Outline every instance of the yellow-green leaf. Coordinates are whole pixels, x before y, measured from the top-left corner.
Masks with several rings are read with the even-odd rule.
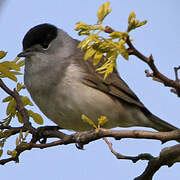
[[[109,59],[107,60],[106,61],[101,67],[100,67],[95,70],[97,71],[101,71],[105,69],[107,69],[107,68],[111,62],[111,60]]]
[[[113,61],[112,63],[110,63],[105,72],[104,79],[106,79],[111,72],[112,74],[115,64]]]
[[[93,65],[96,66],[100,61],[103,56],[103,53],[99,51],[97,51],[94,56],[94,58]]]
[[[83,114],[81,117],[82,120],[90,125],[96,129],[97,129],[97,127],[95,123],[92,121],[94,120],[92,120],[85,115]]]
[[[81,25],[85,23],[79,21],[78,23],[77,21],[75,28],[73,28],[77,31],[81,30]]]
[[[7,149],[7,154],[10,155],[12,154],[12,151],[8,150]]]
[[[22,88],[22,84],[21,83],[17,83],[17,91],[19,92]]]
[[[11,74],[14,75],[23,75],[23,73],[12,71],[11,70]]]
[[[25,139],[28,135],[30,131],[31,130],[27,130],[25,133],[25,137],[24,135]]]
[[[13,75],[12,72],[11,72],[5,67],[3,66],[5,65],[0,64],[0,71],[2,74],[3,75],[4,73],[5,77],[7,77],[12,80],[17,82],[17,80],[16,76]],[[0,73],[0,75],[1,75],[1,74]]]
[[[130,31],[139,27],[142,26],[148,22],[146,20],[141,22],[140,21],[135,19],[136,18],[136,14],[133,12],[131,12],[128,19],[128,24],[129,22],[127,32],[131,32]]]
[[[84,50],[86,50],[89,45],[92,41],[92,39],[88,37],[87,38],[80,42],[78,46],[78,48],[80,48]]]
[[[16,89],[18,92],[22,89],[25,89],[25,86],[21,83],[17,83],[16,88]]]
[[[15,151],[14,149],[11,153],[11,155],[13,158],[16,157],[17,153],[16,149]]]
[[[35,113],[31,110],[28,110],[28,115],[32,117],[32,115]]]
[[[1,101],[3,102],[7,102],[11,100],[12,100],[12,96],[9,96],[5,98]]]
[[[129,55],[127,49],[126,50],[125,45],[121,44],[120,49],[119,47],[120,53],[127,61],[129,59]]]
[[[128,36],[128,33],[126,32],[118,32],[114,31],[116,32],[112,32],[109,36],[114,39],[118,39],[116,38],[121,39],[122,39]]]
[[[20,66],[24,66],[25,62],[23,59],[21,62],[20,60],[17,64],[17,66],[22,67]]]
[[[100,116],[102,117],[98,118],[98,127],[101,127],[108,121],[106,116]]]
[[[35,122],[40,125],[43,125],[43,118],[37,113],[33,113],[31,117],[32,117]]]
[[[17,57],[12,61],[16,63],[21,57]]]
[[[101,24],[105,17],[111,12],[112,8],[108,7],[110,6],[110,2],[106,2],[100,6],[97,13],[98,20],[98,24]]]
[[[20,140],[24,137],[23,136],[22,128],[19,133],[19,138]]]
[[[104,79],[106,79],[109,74],[113,72],[114,67],[116,67],[116,63],[115,59],[116,59],[118,54],[116,52],[111,55],[113,56],[108,57],[108,60],[100,67],[95,70],[99,72],[97,73],[104,74]]]
[[[130,12],[129,16],[128,21],[129,24],[133,22],[135,20],[136,16],[135,12],[131,11],[133,12]]]
[[[20,139],[18,138],[16,138],[16,146],[18,146],[20,142]]]
[[[0,148],[0,158],[2,156],[3,152],[2,148],[1,150]]]
[[[135,26],[137,27],[139,23],[139,20],[135,20]]]
[[[82,30],[86,30],[89,29],[89,25],[83,22],[77,22],[75,28],[76,31]]]
[[[0,51],[0,59],[4,58],[7,54],[8,53],[4,51]]]
[[[147,22],[147,20],[145,20],[137,24],[137,28],[138,27],[145,25]]]
[[[31,105],[29,106],[33,106],[32,102],[30,100],[27,96],[21,96],[21,99],[24,106]]]
[[[20,113],[21,112],[16,112],[16,115],[18,119],[19,123],[23,124],[21,123],[23,123],[23,119]]]
[[[0,141],[0,147],[3,147],[4,143],[5,142]],[[0,137],[1,139],[4,133],[0,131]]]
[[[9,103],[7,107],[6,112],[7,115],[14,114],[15,114],[16,110],[16,102],[13,98]]]
[[[78,35],[81,35],[79,36],[84,35],[89,35],[89,33],[90,35],[89,30],[83,30],[79,31]]]
[[[13,62],[7,61],[5,61],[0,64],[4,66],[8,69],[12,69],[18,71],[20,71],[20,67],[19,66],[18,67],[16,63],[12,61]]]
[[[100,6],[97,13],[98,20],[99,24],[101,24],[104,17],[104,4]]]
[[[87,60],[91,57],[96,53],[96,50],[92,48],[89,48],[86,52],[84,56],[84,60]]]

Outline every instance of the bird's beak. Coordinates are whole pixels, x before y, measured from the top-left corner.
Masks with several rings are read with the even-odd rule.
[[[29,50],[26,50],[22,52],[17,55],[17,57],[26,57],[34,55],[34,52],[33,52]]]

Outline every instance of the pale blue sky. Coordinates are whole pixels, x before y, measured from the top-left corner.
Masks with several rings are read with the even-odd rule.
[[[103,141],[100,140],[86,145],[84,151],[77,150],[74,145],[62,146],[41,150],[38,149],[23,153],[20,157],[20,163],[16,164],[12,162],[0,167],[0,175],[1,179],[12,179],[16,180],[31,179],[57,180],[76,179],[84,179],[88,180],[95,179],[101,179],[105,180],[114,179],[120,179],[131,180],[143,171],[147,162],[139,162],[135,164],[129,161],[115,159]],[[155,62],[161,72],[169,77],[174,78],[173,67],[180,65],[179,51],[180,49],[180,40],[179,35],[180,29],[179,12],[180,0],[162,0],[156,1],[150,0],[146,1],[142,0],[110,0],[112,9],[112,13],[107,17],[104,23],[111,26],[115,29],[122,31],[126,29],[128,16],[131,11],[135,11],[139,20],[148,20],[148,24],[142,28],[135,30],[132,34],[136,47],[146,55],[154,54]],[[74,29],[75,23],[79,21],[83,21],[90,24],[96,22],[96,15],[98,7],[105,1],[101,0],[97,1],[93,0],[88,0],[84,1],[80,0],[72,1],[74,0],[50,0],[52,1],[36,0],[25,1],[23,0],[7,0],[0,14],[0,50],[8,51],[7,60],[12,59],[21,51],[22,47],[21,42],[26,32],[32,27],[38,24],[47,22],[55,25],[63,29],[75,38],[80,39]],[[144,70],[149,68],[144,63],[133,57],[132,56],[128,62],[120,58],[118,64],[120,73],[144,104],[154,113],[163,119],[179,127],[180,127],[180,119],[179,114],[180,100],[166,88],[164,86],[145,77]],[[167,143],[162,146],[159,141],[143,140],[125,139],[117,142],[112,140],[116,151],[129,155],[135,155],[146,152],[151,153],[156,156],[161,148],[174,144],[174,142]],[[180,165],[176,164],[171,168],[164,167],[155,175],[154,180],[166,180],[170,179],[177,180],[180,178],[179,171]],[[53,124],[49,120],[45,120],[45,124]],[[15,145],[14,141],[9,141],[11,147]],[[0,91],[0,99],[5,94]],[[4,112],[4,108],[0,104],[1,112]],[[1,113],[0,119],[6,116]],[[13,88],[13,84],[8,83]],[[33,108],[37,111],[37,108]]]

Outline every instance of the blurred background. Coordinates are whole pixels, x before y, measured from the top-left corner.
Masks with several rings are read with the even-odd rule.
[[[16,179],[20,180],[27,179],[61,180],[68,179],[84,179],[89,180],[101,178],[105,180],[114,179],[122,179],[131,180],[142,173],[147,163],[146,161],[140,161],[134,164],[130,161],[122,160],[117,160],[110,152],[103,140],[99,140],[91,143],[85,146],[85,150],[78,150],[75,145],[59,146],[41,150],[37,149],[22,153],[20,157],[20,163],[16,164],[12,162],[0,167],[0,179]],[[179,12],[180,1],[176,0],[171,1],[167,0],[161,0],[157,1],[131,0],[108,0],[111,2],[112,12],[104,21],[104,25],[108,25],[117,30],[122,31],[126,31],[128,15],[131,11],[135,11],[138,20],[148,20],[148,24],[132,32],[131,35],[134,40],[134,45],[143,53],[148,56],[152,53],[155,59],[155,63],[162,73],[173,79],[174,79],[174,72],[173,68],[180,65],[179,51],[180,49],[180,40],[179,35],[180,29]],[[96,1],[88,0],[84,1],[78,0],[75,1],[71,0],[53,0],[49,1],[39,0],[34,0],[28,1],[20,0],[16,1],[12,0],[0,0],[0,50],[9,51],[5,60],[13,60],[22,49],[22,40],[26,32],[32,27],[41,23],[51,23],[64,30],[73,37],[82,40],[74,29],[76,22],[81,21],[91,24],[95,24],[97,20],[96,16],[98,7],[106,1],[102,0]],[[180,119],[179,115],[180,99],[170,92],[170,89],[155,81],[150,78],[145,77],[144,69],[149,69],[146,64],[134,57],[130,57],[128,62],[119,56],[118,63],[119,72],[123,78],[138,96],[149,110],[161,118],[179,127],[180,127]],[[140,153],[150,153],[156,157],[162,148],[175,144],[175,142],[169,142],[163,145],[159,141],[147,140],[124,139],[120,141],[116,141],[110,139],[114,146],[115,150],[123,154],[130,155],[137,155]],[[180,178],[179,170],[180,164],[175,164],[172,168],[162,167],[154,177],[154,180],[167,179],[172,179],[176,180]],[[0,119],[5,118],[5,104],[0,103]],[[8,142],[8,149],[12,150],[15,146],[15,138]],[[9,87],[14,88],[16,84],[11,81],[5,81]],[[0,101],[7,95],[0,89]],[[43,116],[46,125],[53,125],[53,123]],[[33,107],[34,111],[40,112],[37,107]],[[23,82],[23,77],[19,77],[20,82]],[[144,128],[130,128],[133,129],[146,129]],[[29,95],[25,90],[23,94]]]

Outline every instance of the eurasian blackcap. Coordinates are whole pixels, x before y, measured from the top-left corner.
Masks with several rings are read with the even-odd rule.
[[[23,40],[23,52],[18,55],[20,57],[25,57],[25,69],[24,80],[26,87],[35,103],[46,116],[62,128],[69,130],[80,131],[84,131],[92,129],[93,127],[81,119],[81,115],[84,114],[94,121],[97,125],[97,119],[101,116],[107,116],[108,122],[104,124],[103,128],[125,127],[140,126],[153,128],[159,131],[169,131],[177,129],[177,128],[160,119],[154,115],[142,104],[138,98],[132,91],[125,82],[121,79],[116,70],[104,80],[103,75],[96,72],[96,68],[92,64],[92,59],[85,61],[84,58],[84,52],[77,48],[79,41],[72,38],[62,30],[50,24],[41,24],[34,27],[28,31]]]

